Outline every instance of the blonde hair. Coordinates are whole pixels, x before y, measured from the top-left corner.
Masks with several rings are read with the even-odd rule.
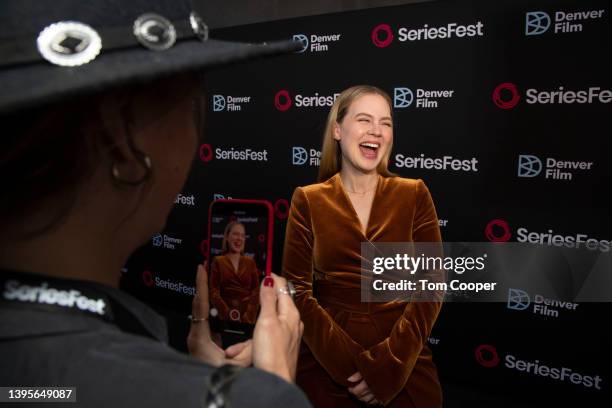
[[[228,251],[228,247],[227,240],[228,242],[228,237],[233,227],[238,225],[242,226],[246,233],[246,229],[244,225],[244,224],[238,221],[230,221],[226,226],[224,233],[222,244],[222,254],[226,254]],[[240,255],[244,255],[244,245],[243,248]]]
[[[338,141],[334,139],[334,125],[342,122],[348,111],[352,103],[359,98],[365,95],[373,94],[382,96],[388,104],[392,116],[393,112],[391,99],[387,93],[381,89],[377,87],[369,85],[356,85],[345,90],[337,97],[329,113],[323,138],[320,166],[318,177],[318,182],[324,182],[335,174],[341,169],[342,161],[341,149]],[[387,169],[392,147],[392,142],[385,155],[377,167],[377,172],[385,177],[390,177],[395,175]]]

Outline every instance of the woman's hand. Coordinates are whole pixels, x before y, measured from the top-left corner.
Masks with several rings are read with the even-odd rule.
[[[252,365],[253,348],[251,340],[233,345],[224,350],[212,340],[208,319],[202,321],[192,322],[190,330],[187,339],[187,345],[190,354],[204,362],[214,366],[220,366],[224,364],[233,364],[245,367]],[[209,315],[209,298],[207,272],[203,265],[198,265],[196,280],[196,292],[192,304],[192,317],[196,319],[207,319]]]
[[[361,372],[356,372],[346,380],[353,383],[357,383],[355,386],[347,388],[349,389],[347,390],[361,401],[369,405],[380,405],[380,403],[374,396],[370,390],[366,382],[362,377]]]
[[[260,289],[260,295],[261,311],[255,327],[253,338],[253,360],[254,366],[277,375],[292,383],[295,379],[298,353],[303,330],[303,324],[300,319],[299,313],[290,295],[279,292],[279,289],[287,287],[287,280],[272,273],[272,277],[265,278]]]

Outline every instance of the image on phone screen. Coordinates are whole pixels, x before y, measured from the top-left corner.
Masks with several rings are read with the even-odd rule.
[[[224,347],[251,337],[259,310],[259,291],[260,283],[271,270],[272,236],[273,211],[270,203],[262,200],[230,200],[212,201],[209,211],[209,233],[208,237],[209,247],[208,259],[209,271],[209,290],[211,326],[213,330],[221,335],[222,341]]]

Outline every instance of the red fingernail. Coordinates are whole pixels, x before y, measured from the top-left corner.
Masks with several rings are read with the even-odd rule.
[[[273,287],[274,285],[274,279],[271,277],[266,277],[263,282],[264,286],[269,287]]]

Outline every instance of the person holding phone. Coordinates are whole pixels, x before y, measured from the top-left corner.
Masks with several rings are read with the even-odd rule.
[[[361,303],[361,242],[441,242],[441,237],[435,207],[424,181],[397,177],[387,169],[393,141],[392,103],[388,95],[379,88],[365,85],[351,87],[340,94],[330,111],[324,135],[318,184],[296,188],[292,198],[286,233],[283,261],[283,275],[293,282],[297,293],[295,298],[305,326],[303,339],[305,344],[300,354],[297,381],[315,406],[356,406],[363,404],[403,407],[440,407],[442,403],[441,389],[427,340],[441,308],[441,301],[415,302]]]
[[[200,265],[188,344],[191,357],[168,347],[166,321],[146,304],[117,289],[122,269],[129,255],[163,228],[174,201],[186,179],[197,148],[201,127],[203,87],[201,70],[251,58],[291,52],[298,47],[292,42],[246,44],[208,39],[208,29],[189,1],[135,0],[64,1],[45,3],[33,0],[5,0],[2,5],[0,39],[11,46],[0,49],[0,120],[3,130],[0,153],[0,384],[24,387],[61,387],[71,387],[79,404],[90,407],[133,406],[161,407],[232,406],[310,406],[301,392],[293,384],[301,327],[299,314],[290,296],[284,296],[285,279],[270,276],[260,290],[261,310],[251,341],[222,350],[212,342],[208,325],[208,298],[205,269]]]
[[[260,275],[255,262],[251,257],[244,255],[246,232],[244,224],[237,221],[232,221],[227,224],[224,233],[222,245],[222,255],[215,257],[211,265],[210,290],[211,303],[218,313],[217,317],[224,320],[238,321],[243,323],[254,324],[256,320],[259,304],[259,280]]]

